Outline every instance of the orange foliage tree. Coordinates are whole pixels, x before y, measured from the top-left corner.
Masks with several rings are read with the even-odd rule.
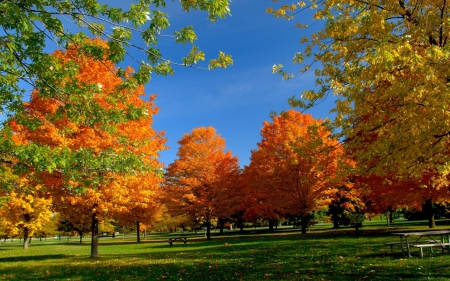
[[[340,224],[347,225],[356,222],[362,222],[362,217],[366,210],[366,206],[361,193],[360,189],[355,188],[354,184],[348,183],[337,186],[337,191],[328,207],[328,213],[333,224],[333,228],[339,228]]]
[[[210,234],[211,220],[215,218],[223,218],[226,214],[226,210],[230,207],[227,202],[228,193],[239,173],[238,159],[234,156],[229,151],[225,152],[225,141],[216,131],[213,127],[203,127],[194,129],[191,134],[185,134],[179,142],[180,146],[177,154],[178,158],[173,163],[169,165],[166,174],[166,188],[168,194],[181,210],[205,225],[207,230],[207,239],[210,239]]]
[[[92,89],[88,95],[85,91],[66,92],[52,98],[43,98],[36,89],[32,94],[31,100],[26,106],[25,113],[11,122],[16,142],[25,145],[36,143],[52,147],[54,151],[64,151],[66,156],[61,158],[56,170],[39,171],[38,175],[52,196],[55,210],[62,213],[78,213],[74,210],[84,210],[90,215],[92,236],[91,257],[98,257],[98,231],[99,221],[119,213],[127,212],[129,207],[141,203],[141,207],[155,209],[149,198],[141,198],[138,203],[135,198],[157,195],[161,180],[158,171],[163,166],[157,159],[159,152],[165,148],[163,134],[151,128],[153,115],[157,113],[158,108],[154,104],[154,95],[147,101],[140,99],[145,93],[142,85],[136,87],[132,90],[123,88],[123,81],[118,74],[121,70],[115,68],[112,62],[105,59],[101,61],[92,59],[78,50],[76,46],[70,46],[65,52],[57,51],[52,55],[61,63],[61,67],[76,65],[71,84],[78,83],[80,89]],[[100,113],[91,120],[82,117],[76,119],[77,103],[86,100],[85,107]],[[92,48],[99,46],[106,47],[106,43],[95,38],[91,43]],[[35,128],[21,125],[21,120],[35,122]],[[67,105],[74,101],[73,108]],[[137,213],[129,213],[131,217]]]
[[[141,225],[147,229],[159,219],[163,210],[161,188],[162,178],[148,174],[144,176],[133,176],[123,177],[119,179],[117,185],[127,190],[126,201],[120,204],[126,208],[120,208],[113,216],[118,220],[120,225],[125,226],[130,226],[135,225],[136,227],[137,242],[140,242]]]
[[[337,140],[330,138],[330,132],[320,121],[313,119],[311,115],[302,114],[292,109],[278,116],[273,117],[271,122],[264,122],[264,126],[261,131],[262,139],[256,150],[252,151],[251,162],[245,170],[247,185],[254,198],[252,206],[246,211],[246,217],[258,217],[273,220],[287,216],[299,217],[301,220],[302,232],[306,232],[309,214],[314,211],[326,208],[335,192],[338,183],[337,170],[343,150],[339,147]]]

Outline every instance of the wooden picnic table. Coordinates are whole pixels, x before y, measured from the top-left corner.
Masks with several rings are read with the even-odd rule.
[[[425,247],[431,247],[429,248],[440,246],[444,252],[446,246],[450,251],[450,230],[436,230],[432,231],[428,230],[426,231],[404,232],[394,233],[390,233],[400,237],[400,244],[402,248],[402,254],[405,255],[405,245],[406,247],[406,252],[409,258],[411,257],[410,250],[411,246],[415,247],[420,248],[421,252],[421,257],[423,257],[423,252],[422,248]],[[421,239],[426,238],[431,239],[426,241],[425,241]],[[445,237],[447,237],[447,242],[445,242]],[[439,240],[435,237],[440,237]],[[421,243],[421,241],[425,242],[427,243]],[[405,243],[403,238],[405,238]]]
[[[179,241],[183,241],[185,245],[187,242],[187,237],[171,237],[173,238],[169,238],[168,241],[171,246],[174,244],[172,243],[178,240]]]

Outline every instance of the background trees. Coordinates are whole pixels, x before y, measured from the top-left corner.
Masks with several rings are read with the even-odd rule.
[[[238,160],[229,151],[225,152],[225,140],[217,134],[215,129],[211,127],[203,127],[194,129],[190,134],[185,134],[179,142],[180,146],[177,154],[178,158],[173,163],[168,166],[166,174],[166,184],[167,192],[176,203],[178,207],[195,219],[199,220],[206,226],[207,232],[207,238],[210,239],[210,228],[212,219],[224,217],[224,212],[229,206],[226,200],[228,192],[232,187],[239,171]]]

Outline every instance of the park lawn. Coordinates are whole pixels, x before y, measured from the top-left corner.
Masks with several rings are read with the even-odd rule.
[[[218,237],[210,241],[192,239],[185,245],[181,242],[175,242],[172,247],[166,242],[101,244],[99,250],[101,258],[89,259],[90,248],[88,244],[65,243],[67,244],[33,243],[27,251],[16,244],[3,243],[0,247],[0,280],[215,280],[388,280],[450,280],[450,255],[437,249],[431,254],[427,249],[425,258],[420,258],[416,248],[411,259],[403,258],[397,247],[397,254],[391,255],[389,246],[382,244],[399,238],[389,236],[389,232],[375,228],[361,230],[360,238],[356,238],[354,230],[322,231],[318,228],[303,236],[297,232],[284,232],[276,234]]]

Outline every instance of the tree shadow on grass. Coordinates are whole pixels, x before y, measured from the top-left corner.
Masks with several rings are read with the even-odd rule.
[[[68,258],[68,255],[60,254],[56,254],[54,255],[42,255],[26,256],[6,257],[0,257],[0,263],[7,262],[21,262],[36,261],[40,261],[52,259],[54,260],[59,259],[63,259]]]

